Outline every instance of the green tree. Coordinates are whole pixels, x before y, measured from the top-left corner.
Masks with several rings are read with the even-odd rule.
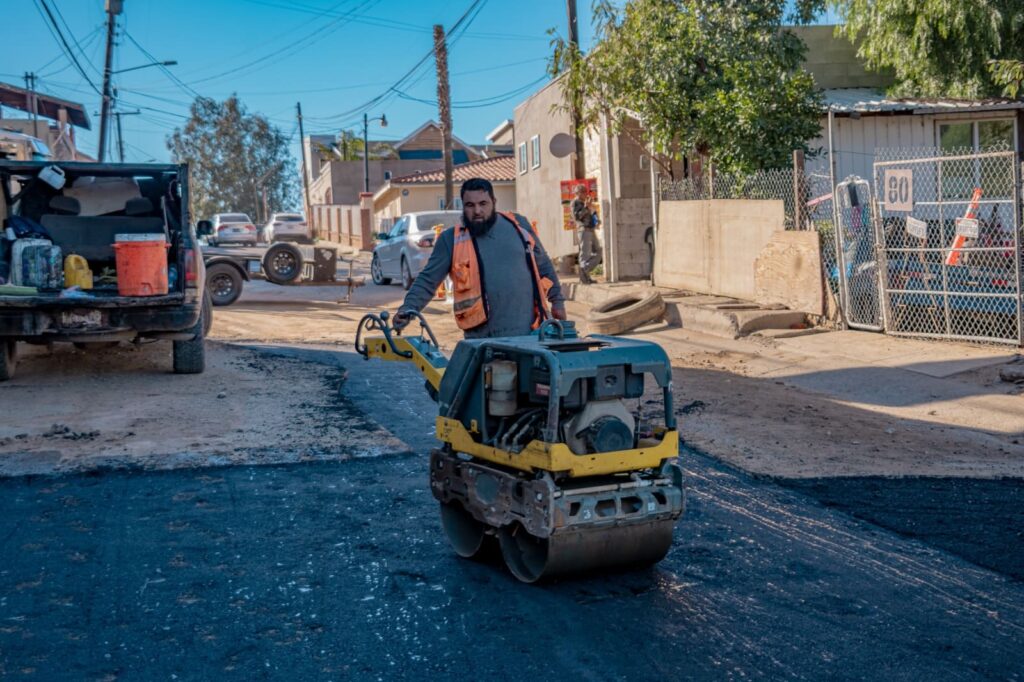
[[[897,96],[953,97],[974,98],[1004,95],[1016,97],[1019,91],[1024,59],[1024,1],[1014,0],[804,0],[804,5],[811,11],[833,7],[842,20],[841,32],[859,45],[859,54],[871,69],[892,69],[897,79],[890,93]]]
[[[793,149],[802,148],[820,132],[821,100],[811,76],[801,66],[806,48],[799,38],[782,27],[788,2],[780,0],[631,0],[621,10],[609,0],[593,1],[597,44],[584,59],[561,40],[555,40],[551,71],[564,76],[565,110],[579,109],[581,128],[594,127],[604,114],[617,131],[625,131],[623,124],[628,116],[638,116],[658,153],[670,156],[701,154],[722,170],[741,172],[789,165]]]
[[[244,212],[254,219],[263,214],[262,191],[266,192],[270,212],[293,209],[300,205],[295,165],[289,147],[288,137],[261,115],[248,113],[235,95],[222,102],[200,96],[192,103],[189,120],[167,138],[167,145],[175,162],[190,163],[190,184],[192,211],[197,218],[207,218],[218,212]]]

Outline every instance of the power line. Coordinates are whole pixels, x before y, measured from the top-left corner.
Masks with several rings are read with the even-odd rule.
[[[515,89],[494,96],[472,100],[458,101],[452,102],[452,108],[461,109],[481,108],[494,105],[508,100],[530,90],[537,85],[549,78],[546,74],[537,79]],[[405,92],[399,92],[399,97],[406,100],[413,101],[433,106],[437,106],[437,101],[413,96]]]
[[[85,49],[92,44],[99,35],[104,27],[103,24],[99,24],[83,38],[80,47],[84,56]],[[65,56],[64,52],[61,50],[56,56],[40,67],[35,71],[41,72]],[[73,67],[73,63],[67,62],[60,68],[47,74],[40,74],[41,77],[47,77],[55,75]]]
[[[63,25],[68,35],[78,49],[80,55],[87,65],[91,67],[94,72],[98,75],[102,75],[102,73],[88,57],[85,52],[79,41],[75,38],[74,34],[65,18],[63,16],[58,5],[55,1],[53,4],[53,9]]]
[[[226,76],[241,72],[272,59],[280,61],[300,51],[321,40],[340,28],[347,23],[347,19],[363,8],[369,9],[381,2],[381,0],[362,0],[361,4],[335,19],[324,27],[318,27],[315,31],[300,39],[290,47],[282,51],[273,51],[244,64],[221,73],[190,81],[195,84],[221,79]],[[344,3],[339,3],[335,7],[339,6]]]
[[[384,92],[356,107],[333,116],[319,119],[323,121],[330,121],[349,118],[355,114],[364,112],[374,106],[385,102],[389,97],[393,98],[405,84],[405,82],[414,76],[435,55],[432,47],[418,62]],[[474,0],[454,25],[449,33],[449,46],[453,45],[478,15],[486,3],[486,0]],[[410,84],[409,88],[419,82],[418,80]]]
[[[130,34],[125,29],[122,34],[145,56],[150,59],[152,63],[157,64],[158,68],[173,82],[186,93],[196,97],[200,96],[198,92],[182,81],[153,55],[149,52]]]
[[[424,34],[432,34],[432,30],[416,24],[389,19],[363,15],[350,20],[355,23],[359,23],[401,31]],[[295,2],[284,4],[267,0],[244,0],[249,3],[303,13],[316,14],[320,16],[331,16],[329,12],[313,6]],[[475,32],[465,37],[493,40],[532,41],[548,41],[549,37],[524,34]]]
[[[45,13],[44,20],[48,22],[47,26],[51,33],[63,48],[66,55],[73,62],[76,69],[82,77],[98,95],[103,96],[101,90],[93,83],[73,52],[70,47],[45,0],[37,0],[37,10],[40,6]]]

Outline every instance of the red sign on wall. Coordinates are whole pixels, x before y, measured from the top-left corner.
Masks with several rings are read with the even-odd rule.
[[[597,202],[597,186],[595,178],[587,178],[561,181],[560,185],[563,220],[563,229],[567,231],[573,231],[577,228],[571,212],[571,204],[575,197],[575,193],[577,185],[585,185],[588,190],[589,200],[593,202],[591,207],[595,214],[599,214],[599,210]]]

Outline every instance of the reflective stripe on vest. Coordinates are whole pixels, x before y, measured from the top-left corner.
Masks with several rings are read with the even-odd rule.
[[[453,310],[458,326],[465,331],[487,323],[488,313],[481,268],[474,240],[467,226],[459,225],[455,229],[450,275],[453,285],[454,306]],[[531,328],[535,329],[548,317],[547,294],[553,284],[551,280],[540,275],[535,253],[537,241],[532,232],[522,227],[516,215],[504,212],[500,214],[510,221],[516,229],[523,243],[534,286],[534,318]]]

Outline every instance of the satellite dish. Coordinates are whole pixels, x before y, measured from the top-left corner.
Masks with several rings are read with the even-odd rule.
[[[576,145],[574,137],[565,133],[558,133],[551,138],[549,145],[549,150],[552,155],[557,158],[564,158],[576,152]]]

